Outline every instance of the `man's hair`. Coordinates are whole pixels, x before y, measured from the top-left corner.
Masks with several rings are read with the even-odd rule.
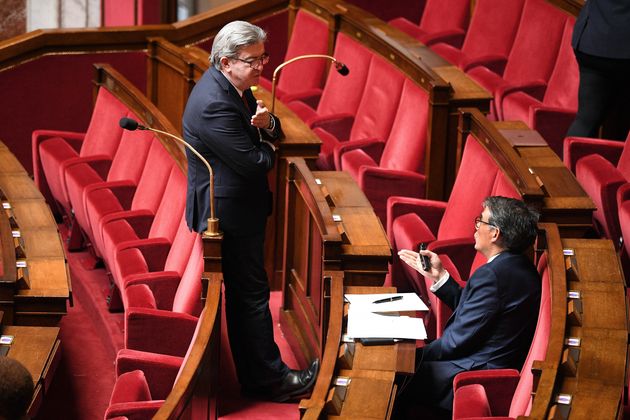
[[[17,361],[8,357],[0,356],[0,418],[10,420],[18,420],[25,417],[33,395],[34,387],[33,381],[31,375],[25,367]]]
[[[248,46],[266,41],[267,35],[265,31],[259,27],[244,21],[232,21],[224,26],[217,34],[214,40],[210,57],[210,62],[216,69],[221,70],[220,59],[223,57],[236,58],[240,49]]]
[[[486,198],[483,203],[483,208],[488,208],[490,215],[488,222],[500,229],[500,245],[510,251],[514,252],[521,253],[533,244],[537,234],[537,223],[539,216],[537,211],[529,207],[523,202],[516,199],[499,196],[492,196]]]

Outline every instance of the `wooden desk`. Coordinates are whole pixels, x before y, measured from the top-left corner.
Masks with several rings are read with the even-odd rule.
[[[415,370],[415,341],[411,340],[389,345],[364,346],[357,342],[346,343],[340,341],[341,331],[346,331],[348,304],[343,302],[343,297],[334,294],[349,293],[355,294],[366,293],[388,293],[395,292],[395,288],[350,286],[344,288],[334,284],[335,280],[341,282],[341,278],[333,278],[328,337],[321,370],[310,399],[300,401],[300,409],[304,419],[328,418],[333,419],[385,419],[390,417],[397,389],[396,378],[398,373],[413,374]],[[347,385],[339,385],[335,382],[337,378],[343,378],[348,381]],[[338,329],[335,334],[331,334],[333,329]],[[343,320],[333,318],[343,316]]]
[[[3,264],[16,264],[16,259],[25,260],[26,268],[15,270],[10,285],[6,282],[10,279],[4,279],[2,286],[2,308],[5,312],[4,323],[18,325],[42,325],[54,326],[66,312],[66,301],[71,298],[70,277],[63,248],[54,218],[42,195],[24,169],[3,144],[0,151],[0,190],[4,194],[3,203],[4,209],[0,217],[6,220],[10,219],[16,224],[11,228],[14,237],[7,235],[3,237],[3,249],[6,255],[2,260]],[[10,287],[12,291],[11,296],[7,296]],[[16,255],[18,251],[25,255]]]
[[[55,371],[60,360],[59,337],[59,327],[33,327],[11,326],[1,326],[2,335],[13,335],[14,339],[6,356],[16,360],[23,364],[30,373],[33,379],[35,390],[28,412],[30,417],[35,417],[44,398],[49,389]]]

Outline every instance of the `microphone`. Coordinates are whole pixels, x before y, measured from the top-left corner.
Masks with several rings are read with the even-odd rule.
[[[215,217],[214,194],[214,174],[212,168],[207,160],[188,143],[183,139],[170,133],[164,131],[141,125],[134,119],[124,117],[119,120],[119,126],[128,131],[142,130],[146,130],[161,134],[177,141],[186,147],[197,157],[204,163],[208,170],[210,178],[210,187],[209,191],[210,207],[210,214],[207,222],[208,224],[207,230],[203,232],[202,236],[207,237],[214,237],[219,236],[222,234],[219,230],[219,220]]]
[[[340,62],[334,57],[329,55],[319,54],[311,54],[309,55],[305,55],[297,56],[282,63],[276,67],[273,73],[272,82],[272,101],[271,112],[273,113],[275,109],[275,87],[277,79],[278,72],[285,66],[297,61],[304,59],[318,58],[322,58],[327,59],[333,62],[336,70],[340,75],[345,76],[349,75],[349,68],[344,64]]]

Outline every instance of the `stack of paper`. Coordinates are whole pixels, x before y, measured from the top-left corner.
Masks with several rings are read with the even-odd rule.
[[[427,311],[428,308],[415,293],[401,293],[397,294],[346,294],[345,298],[350,304],[348,318],[347,335],[354,338],[392,338],[415,339],[426,339],[427,337],[422,319],[398,315],[398,312],[407,311]],[[391,301],[386,301],[391,297]]]

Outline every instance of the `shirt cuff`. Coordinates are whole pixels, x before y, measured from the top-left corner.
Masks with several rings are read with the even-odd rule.
[[[272,150],[274,153],[276,150],[276,146],[274,145],[270,142],[266,140],[261,140],[261,143],[264,143],[268,145]]]
[[[430,286],[430,290],[431,292],[435,292],[446,283],[446,282],[450,276],[450,274],[445,269],[445,273],[441,276],[437,282]]]

